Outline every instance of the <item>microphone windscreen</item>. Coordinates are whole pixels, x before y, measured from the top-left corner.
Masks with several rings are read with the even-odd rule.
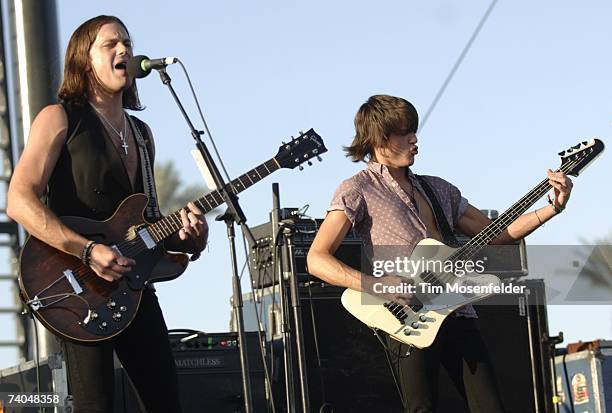
[[[127,70],[129,75],[134,78],[142,78],[148,75],[152,70],[145,71],[142,67],[141,63],[145,60],[150,60],[147,56],[142,55],[138,55],[133,57],[128,60],[127,65]]]

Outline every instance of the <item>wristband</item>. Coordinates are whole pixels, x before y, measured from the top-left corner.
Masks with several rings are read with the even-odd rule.
[[[81,256],[81,260],[84,265],[88,266],[90,265],[91,253],[93,249],[93,248],[97,243],[94,241],[88,241],[88,242],[83,249]]]

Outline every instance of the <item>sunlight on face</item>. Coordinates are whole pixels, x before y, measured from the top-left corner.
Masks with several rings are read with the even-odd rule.
[[[377,162],[388,166],[398,168],[411,166],[414,162],[414,157],[418,154],[417,137],[414,132],[401,132],[392,134],[388,138],[387,145],[384,147],[375,148],[374,150]]]

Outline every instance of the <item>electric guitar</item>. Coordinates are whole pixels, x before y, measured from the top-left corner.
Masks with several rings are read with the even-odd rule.
[[[82,264],[80,259],[60,251],[30,235],[21,252],[19,282],[21,298],[40,322],[52,332],[73,341],[95,342],[107,339],[121,332],[130,324],[138,309],[144,286],[149,283],[174,279],[184,272],[189,261],[187,254],[166,252],[159,244],[183,228],[179,210],[154,223],[147,222],[142,214],[149,199],[143,194],[134,194],[125,199],[110,218],[105,221],[76,217],[60,217],[64,224],[91,240],[111,246],[125,256],[135,259],[137,264],[118,281],[109,282],[101,278],[89,267]],[[287,143],[283,143],[275,156],[227,184],[227,188],[236,195],[281,168],[303,168],[301,164],[321,155],[327,151],[322,139],[314,130],[310,129]],[[194,201],[204,214],[225,202],[218,189]]]
[[[341,300],[345,308],[353,315],[371,328],[383,330],[396,340],[418,348],[425,348],[432,344],[445,318],[458,308],[476,302],[494,294],[495,289],[502,285],[497,275],[474,273],[469,274],[453,272],[446,268],[419,272],[413,279],[415,287],[414,294],[420,303],[404,305],[384,299],[380,296],[348,289],[343,292]],[[552,188],[546,178],[467,243],[459,248],[453,248],[433,239],[425,239],[419,242],[409,257],[412,262],[451,262],[450,268],[458,268],[451,265],[471,259]],[[562,165],[556,170],[575,177],[604,150],[604,143],[597,138],[587,142],[583,142],[560,153]]]

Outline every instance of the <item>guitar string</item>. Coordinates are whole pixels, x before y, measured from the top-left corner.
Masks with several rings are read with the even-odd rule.
[[[89,267],[81,264],[75,268],[73,272],[77,278],[83,281],[94,279],[99,276]],[[549,187],[550,185],[547,180],[543,180],[534,190],[532,190],[529,194],[519,201],[509,209],[509,211],[522,204],[527,202],[528,203],[533,201],[530,198],[537,194],[536,193],[545,188],[538,188],[544,184],[548,184]],[[140,243],[127,241],[127,248],[126,247],[124,255],[128,255],[133,256],[134,253],[137,254],[145,250]],[[569,166],[568,170],[572,168],[582,159],[576,159],[567,163],[556,171],[563,170],[567,166]],[[266,176],[275,171],[274,168],[271,172],[265,164],[271,161],[268,161],[263,164],[253,169],[259,174],[258,168],[264,166],[269,172],[259,179],[262,179]],[[249,187],[254,184],[253,180],[249,177],[252,183],[248,186],[244,185],[244,183],[240,180],[241,176],[235,180],[231,182],[233,184],[237,179],[244,189]],[[46,290],[52,286],[64,277],[60,277],[51,283],[53,284],[48,286],[39,293]],[[178,219],[177,214],[180,214],[180,211],[176,211],[169,216]],[[201,199],[203,199],[207,196],[204,196],[193,202],[198,202],[202,207],[202,203]],[[488,234],[488,236],[492,235],[495,228],[491,227],[488,231],[492,234]],[[218,190],[206,195],[214,194],[210,197],[214,197],[218,193]],[[512,214],[507,214],[506,220],[510,220],[512,218]],[[479,236],[486,239],[485,234],[482,232]],[[543,195],[539,195],[533,202],[537,201]],[[37,298],[41,300],[47,299],[51,297]],[[148,225],[151,227],[157,223]],[[242,175],[248,177],[248,174]],[[74,294],[72,293],[63,293],[66,294]],[[547,192],[550,188],[546,188]],[[401,306],[405,308],[409,306]],[[506,215],[505,212],[502,216]],[[515,218],[510,221],[511,223]],[[172,233],[176,232],[175,229]],[[449,280],[453,280],[450,277]],[[126,243],[125,241],[121,243]],[[272,158],[273,161],[275,158]],[[495,221],[496,224],[498,221]]]
[[[507,228],[508,225],[516,220],[521,209],[525,210],[535,203],[539,199],[552,187],[547,179],[541,182],[531,191],[512,206],[497,220],[488,225],[485,229],[456,252],[446,259],[452,261],[471,256],[488,244],[500,227]],[[426,281],[432,281],[436,278],[448,283],[456,277],[454,274],[441,274],[437,277],[429,271],[423,279]],[[571,164],[580,161],[578,160],[567,163],[560,168],[556,172],[566,169],[565,173],[570,170],[575,166]],[[427,277],[434,278],[430,280],[424,279]],[[483,242],[487,244],[484,245],[478,245]]]
[[[272,173],[282,168],[280,163],[275,156],[228,183],[228,188],[236,194],[248,188]],[[180,210],[170,214],[168,219],[165,217],[157,223],[145,225],[144,228],[152,230],[158,239],[157,244],[180,229],[181,223]],[[199,204],[204,209],[206,209],[202,201],[206,201],[210,210],[223,203],[223,199],[218,190],[216,190],[192,202]],[[74,270],[73,273],[77,279],[83,281],[98,278],[97,274],[89,266],[79,263]],[[45,297],[37,298],[39,302],[43,300],[61,296],[63,298],[45,306],[52,305],[68,297],[73,296],[84,301],[90,310],[89,302],[78,294],[69,292]],[[136,255],[145,250],[143,247],[136,242],[131,242],[127,241],[128,244],[124,254],[132,256]],[[60,276],[49,285],[39,292],[39,294],[51,288],[65,277]],[[304,157],[299,164],[311,159],[305,153]],[[251,183],[245,185],[242,180],[247,178]],[[82,292],[87,292],[86,286],[81,286]],[[173,228],[175,218],[179,227]],[[221,197],[220,202],[215,199],[216,195]],[[207,198],[210,196],[214,202],[212,204]],[[235,188],[242,186],[241,191]],[[313,140],[310,136],[308,140]],[[164,231],[165,224],[167,225]]]
[[[230,184],[235,193],[240,193],[234,188],[241,186],[243,191],[269,175],[279,169],[279,164],[274,157],[249,171],[230,182]],[[156,223],[151,224],[145,227],[154,231],[159,241],[175,233],[182,227],[182,222],[179,210],[172,213]],[[202,208],[206,209],[202,200],[206,200],[211,210],[222,203],[223,199],[218,189],[192,202],[199,204]],[[99,276],[90,267],[80,264],[72,271],[80,281],[89,281]],[[123,255],[132,257],[146,250],[146,246],[143,247],[142,243],[134,242],[123,247],[117,246]],[[247,178],[251,182],[247,184],[243,183]],[[162,239],[158,234],[167,235]],[[213,203],[206,199],[208,197],[212,199]],[[178,230],[172,227],[178,225]],[[165,231],[163,225],[167,225]],[[63,279],[60,277],[57,281]],[[219,201],[216,197],[220,197]]]
[[[99,276],[91,268],[81,264],[74,269],[75,276],[82,281],[88,281],[94,279]],[[133,256],[138,254],[144,250],[142,246],[135,242],[133,247],[124,248],[125,252],[123,251],[121,252],[125,255]],[[437,277],[432,273],[428,272],[422,279],[427,282],[434,281]],[[563,170],[565,166],[569,166],[568,170],[572,168],[580,160],[574,160],[566,164],[557,170]],[[523,203],[529,201],[529,197],[525,196],[511,207],[510,210]],[[543,185],[548,183],[548,180],[543,180],[535,189],[531,191],[528,195],[533,195],[539,187]],[[169,215],[177,219],[176,214],[181,212],[177,211]],[[452,275],[448,275],[446,281],[452,281]],[[60,280],[64,277],[59,277],[56,281]],[[195,201],[200,201],[203,197]],[[481,232],[480,236],[484,235]],[[120,251],[123,249],[119,247]],[[541,197],[540,195],[538,199]],[[199,202],[201,206],[201,202]],[[165,217],[165,219],[169,217]],[[245,186],[244,184],[241,185]]]
[[[551,188],[548,179],[546,179],[541,182],[531,191],[517,202],[505,212],[501,216],[507,221],[513,214],[506,214],[522,204],[533,202],[526,207],[528,208],[545,194],[538,195],[534,200],[530,200],[534,195],[541,190],[546,189],[545,193]],[[420,305],[411,304],[403,305],[391,300],[389,303],[398,306],[402,310],[397,313],[387,307],[388,310],[397,317],[399,315],[409,319],[413,322],[417,320],[404,310],[410,307],[416,307]],[[589,154],[581,154],[579,158],[569,161],[556,170],[566,172],[570,170],[586,157]],[[433,276],[435,279],[435,274],[428,272],[426,276],[421,278],[425,279],[428,276]],[[481,236],[488,229],[486,228],[478,235]],[[448,274],[449,280],[453,279],[454,275]],[[489,236],[493,233],[492,229],[489,229]],[[491,226],[499,221],[497,220],[488,226]],[[539,188],[544,185],[544,186],[548,185],[548,188]],[[517,219],[515,218],[510,220],[510,223]],[[411,311],[415,316],[417,311]],[[506,221],[504,224],[508,224]]]

